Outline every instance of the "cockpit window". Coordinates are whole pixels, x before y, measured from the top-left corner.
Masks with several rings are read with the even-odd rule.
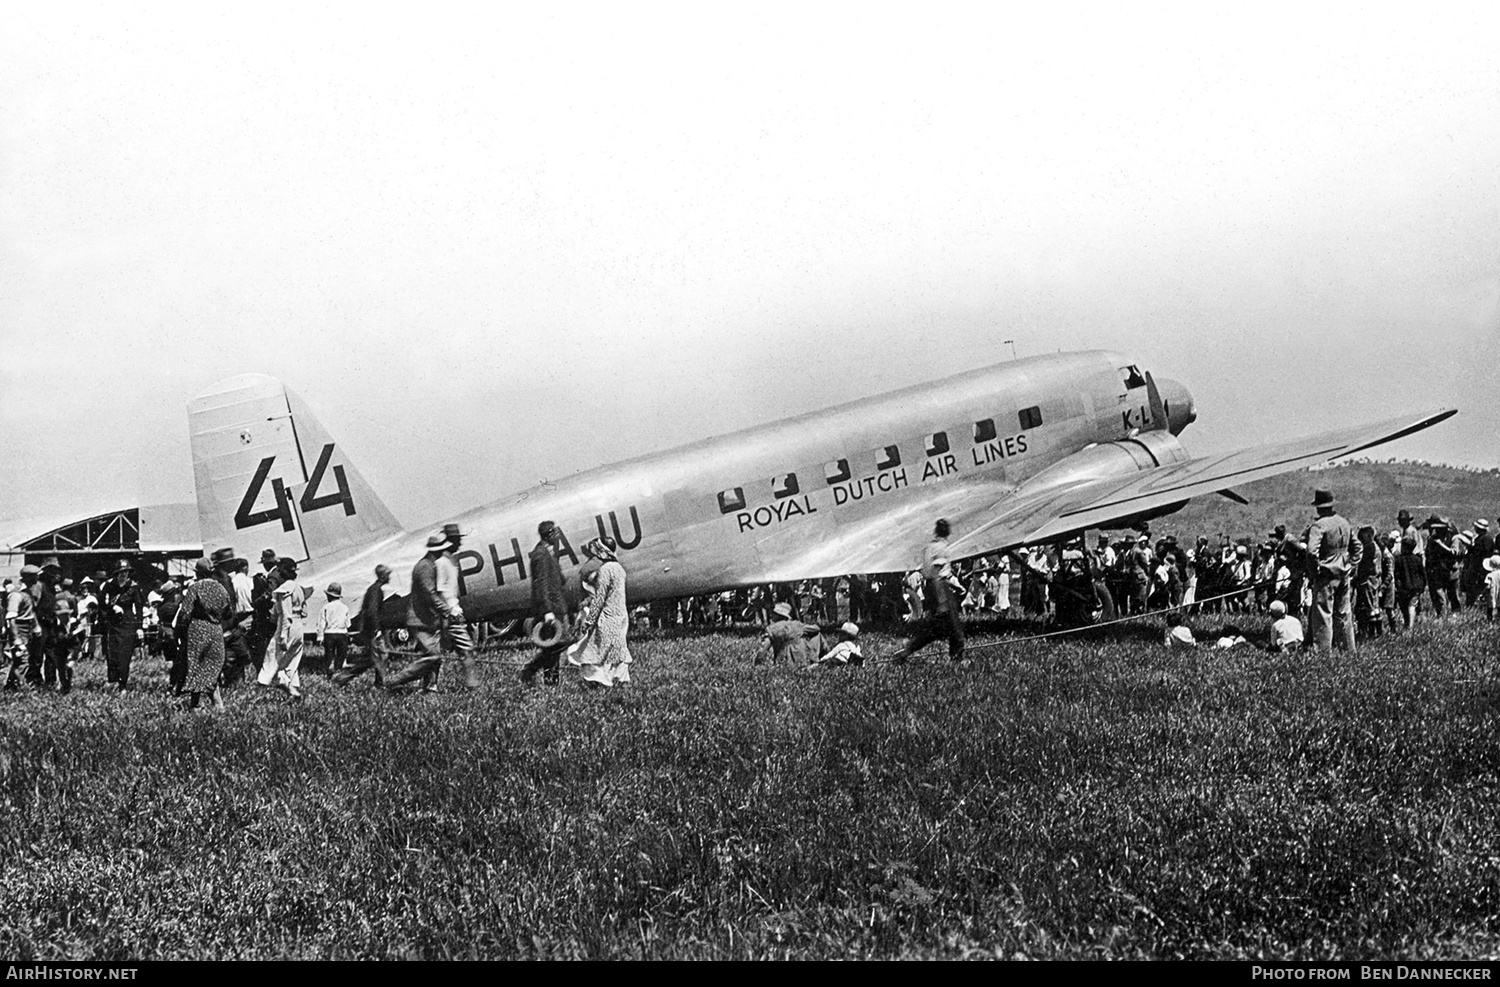
[[[1131,389],[1138,388],[1146,386],[1146,382],[1144,377],[1135,365],[1131,365],[1119,369],[1126,388]]]

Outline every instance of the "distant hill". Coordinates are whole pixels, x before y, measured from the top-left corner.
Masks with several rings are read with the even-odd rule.
[[[1286,523],[1288,530],[1299,534],[1316,515],[1310,504],[1315,487],[1328,489],[1335,495],[1337,510],[1357,526],[1370,522],[1383,532],[1394,529],[1396,513],[1404,506],[1420,521],[1435,512],[1451,519],[1462,531],[1482,516],[1495,525],[1500,509],[1500,470],[1478,471],[1423,463],[1357,461],[1316,470],[1288,473],[1233,489],[1251,502],[1246,507],[1216,495],[1196,498],[1178,513],[1151,522],[1152,535],[1171,533],[1190,543],[1200,534],[1216,541],[1220,531],[1235,539],[1250,535],[1259,541],[1279,523]]]

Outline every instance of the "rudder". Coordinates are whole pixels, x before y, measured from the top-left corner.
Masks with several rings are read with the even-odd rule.
[[[207,551],[234,545],[245,558],[268,546],[281,555],[323,568],[403,530],[335,441],[324,430],[300,399],[276,378],[248,373],[219,382],[189,401],[188,418],[201,534]]]

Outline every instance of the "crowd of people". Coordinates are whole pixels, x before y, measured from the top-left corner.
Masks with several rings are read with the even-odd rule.
[[[315,619],[308,590],[299,583],[297,562],[267,548],[261,555],[261,572],[250,575],[248,562],[227,546],[195,561],[193,577],[172,576],[150,590],[137,582],[130,562],[121,560],[108,578],[84,577],[75,588],[56,557],[21,567],[19,585],[7,580],[3,586],[4,660],[0,665],[0,688],[69,693],[78,661],[103,657],[107,689],[129,690],[133,665],[142,652],[159,653],[168,665],[168,688],[190,708],[223,708],[225,690],[252,679],[259,688],[279,690],[293,701],[303,701],[301,674],[306,638],[313,635],[321,644],[329,678],[344,686],[371,669],[379,686],[392,692],[410,684],[425,692],[436,692],[445,655],[457,658],[464,689],[477,688],[474,635],[460,604],[459,572],[454,556],[464,537],[452,523],[428,539],[425,555],[414,565],[403,625],[417,653],[404,667],[393,669],[383,613],[392,569],[380,563],[356,615],[344,602],[341,584],[329,583]],[[553,523],[542,524],[532,564],[544,576],[533,583],[539,658],[521,676],[530,685],[538,665],[548,681],[557,681],[559,659],[565,654],[587,688],[604,689],[629,683],[628,615],[625,603],[625,571],[617,559],[615,541],[606,537],[587,543],[577,593],[564,593],[556,556],[562,537]]]
[[[523,686],[557,682],[565,659],[588,689],[608,689],[630,682],[628,632],[633,620],[656,625],[720,626],[742,622],[765,628],[762,660],[811,666],[861,664],[860,622],[906,626],[910,637],[893,659],[902,662],[931,641],[947,639],[950,657],[963,658],[965,617],[1019,614],[1060,629],[1155,613],[1172,614],[1165,640],[1172,647],[1197,644],[1182,617],[1203,612],[1271,616],[1271,648],[1356,649],[1358,641],[1413,627],[1428,600],[1435,617],[1482,605],[1492,622],[1500,605],[1500,549],[1485,517],[1462,529],[1438,513],[1419,521],[1403,508],[1387,532],[1373,521],[1354,525],[1338,513],[1331,491],[1318,490],[1312,505],[1318,515],[1299,536],[1280,524],[1262,538],[1199,537],[1190,545],[1170,533],[1154,537],[1145,524],[1122,538],[1101,534],[1091,549],[1081,536],[1055,546],[1021,548],[964,561],[949,559],[947,521],[939,520],[921,566],[913,570],[759,586],[627,608],[625,571],[608,536],[588,542],[575,581],[565,580],[558,558],[563,538],[554,522],[542,522],[530,558],[532,603],[527,629],[538,651],[519,676]],[[410,685],[433,693],[446,655],[455,656],[466,688],[475,688],[475,630],[462,612],[457,561],[464,534],[451,523],[429,537],[424,556],[414,564],[404,622],[417,654],[403,668],[393,668],[383,621],[391,568],[380,563],[356,613],[343,600],[339,583],[329,583],[316,618],[294,561],[266,548],[257,573],[228,546],[196,561],[193,579],[177,576],[151,589],[138,583],[129,561],[72,583],[55,557],[22,568],[19,585],[4,582],[5,660],[0,665],[4,687],[70,692],[76,663],[86,656],[104,659],[107,688],[128,690],[134,656],[149,646],[166,659],[170,689],[191,707],[223,705],[224,690],[248,679],[300,701],[304,641],[310,634],[320,641],[332,681],[345,686],[367,670],[388,691]],[[1229,648],[1246,640],[1230,622],[1214,641]]]

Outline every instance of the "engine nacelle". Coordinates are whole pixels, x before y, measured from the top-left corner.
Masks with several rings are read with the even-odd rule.
[[[1038,490],[1112,476],[1127,476],[1137,472],[1188,460],[1190,456],[1174,435],[1164,429],[1141,433],[1128,439],[1088,446],[1042,471],[1024,483],[1019,492],[1029,493]]]

